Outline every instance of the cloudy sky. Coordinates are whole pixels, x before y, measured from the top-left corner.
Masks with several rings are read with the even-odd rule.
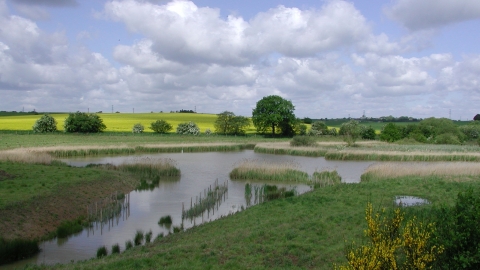
[[[249,117],[257,101],[267,95],[279,95],[294,103],[296,116],[313,118],[360,117],[365,110],[366,117],[388,116],[439,117],[468,120],[480,111],[480,0],[361,0],[344,1],[298,0],[192,0],[119,0],[111,1],[89,0],[0,0],[0,110],[13,111],[103,111],[142,112],[190,109],[205,113],[219,113],[226,110]]]

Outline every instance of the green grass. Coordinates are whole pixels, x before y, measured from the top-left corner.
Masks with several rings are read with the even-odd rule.
[[[288,141],[288,138],[278,139],[265,138],[261,136],[250,135],[246,136],[230,136],[212,135],[208,136],[203,134],[199,136],[191,136],[171,134],[156,134],[152,133],[136,134],[130,133],[108,132],[96,134],[68,134],[64,133],[42,134],[35,134],[23,132],[0,132],[0,150],[12,149],[23,147],[60,147],[95,146],[102,148],[109,146],[117,148],[133,148],[140,146],[155,144],[183,144],[187,143],[191,144],[220,143],[248,144],[262,142]]]
[[[480,177],[468,177],[459,182],[447,177],[404,177],[389,179],[370,176],[359,184],[341,184],[324,187],[300,196],[277,200],[255,206],[234,215],[183,232],[158,239],[150,246],[142,248],[135,248],[118,256],[111,256],[101,260],[93,260],[73,264],[54,266],[60,269],[149,269],[159,265],[169,269],[270,269],[274,268],[281,269],[332,269],[333,263],[341,264],[345,262],[344,255],[345,245],[353,241],[360,243],[364,240],[363,231],[366,227],[364,215],[367,202],[372,202],[375,209],[392,207],[395,196],[404,195],[416,196],[427,199],[432,204],[405,209],[413,212],[422,218],[422,213],[427,213],[432,206],[444,204],[453,205],[458,192],[472,186],[476,189],[480,188]]]
[[[53,165],[48,166],[44,165],[28,164],[30,165],[8,162],[0,162],[0,169],[15,177],[13,178],[0,181],[0,209],[10,205],[34,199],[35,197],[46,196],[58,192],[60,188],[81,183],[86,183],[108,178],[115,174],[120,177],[120,172],[114,173],[97,168],[81,168]]]

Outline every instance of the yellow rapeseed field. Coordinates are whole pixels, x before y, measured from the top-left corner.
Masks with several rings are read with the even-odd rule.
[[[184,113],[101,113],[100,116],[107,127],[105,131],[122,132],[131,132],[134,124],[141,123],[145,128],[144,132],[152,132],[149,128],[150,124],[157,120],[164,120],[171,124],[173,128],[171,132],[175,132],[176,128],[178,124],[191,121],[196,123],[199,127],[202,133],[208,128],[214,133],[214,123],[217,118],[217,114]],[[43,115],[37,115],[0,116],[0,130],[31,130],[34,123]],[[57,130],[63,130],[64,119],[65,120],[69,114],[51,114],[57,121]],[[247,129],[247,133],[252,133],[256,131],[252,123],[251,126]]]

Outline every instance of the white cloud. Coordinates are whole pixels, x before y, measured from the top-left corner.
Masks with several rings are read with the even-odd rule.
[[[391,6],[385,9],[386,14],[393,19],[412,31],[435,28],[454,23],[480,18],[480,1],[476,0],[401,0],[396,0],[396,2]]]
[[[156,5],[146,2],[139,2],[131,0],[109,2],[105,6],[105,14],[114,20],[123,22],[130,31],[143,34],[153,42],[152,50],[169,60],[185,63],[215,63],[225,65],[242,65],[256,60],[260,56],[277,52],[287,56],[305,57],[351,45],[365,37],[370,32],[365,19],[350,3],[342,1],[333,1],[329,2],[319,10],[303,10],[281,6],[271,9],[266,12],[260,13],[249,22],[244,21],[241,17],[229,16],[225,19],[221,18],[219,10],[206,7],[202,8],[196,6],[193,2],[185,1],[173,1],[163,5]]]
[[[37,7],[39,6],[34,6],[21,4],[17,4],[16,3],[15,8],[21,15],[33,20],[41,21],[42,20],[46,20],[50,18],[50,14],[43,8]]]

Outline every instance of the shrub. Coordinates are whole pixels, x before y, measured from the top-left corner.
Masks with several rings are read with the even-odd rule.
[[[304,124],[300,124],[298,127],[298,131],[299,135],[304,136],[307,134],[307,126]]]
[[[449,133],[445,133],[447,134],[442,134],[438,135],[435,139],[435,143],[438,144],[450,144],[457,145],[461,144],[461,142],[457,136],[453,134]]]
[[[205,135],[208,135],[206,136],[211,135],[212,132],[211,131],[208,127],[205,131]]]
[[[338,134],[338,133],[336,128],[331,128],[329,131],[329,135],[333,136],[337,136]]]
[[[191,122],[185,123],[180,123],[177,128],[176,131],[177,134],[188,135],[196,135],[200,134],[200,130],[198,126],[193,122],[189,121]]]
[[[346,142],[348,146],[352,146],[355,145],[356,140],[360,137],[361,133],[361,130],[358,121],[352,120],[350,121],[342,124],[340,128],[339,134],[344,136],[343,137],[344,141]]]
[[[89,114],[76,111],[78,112],[71,114],[65,119],[64,128],[65,132],[69,132],[70,133],[74,132],[87,133],[95,133],[103,131],[106,127],[101,118],[96,114]]]
[[[316,145],[316,142],[315,138],[308,136],[295,136],[290,143],[291,146],[312,146]]]
[[[104,246],[100,247],[97,250],[97,258],[100,258],[108,255],[108,252],[106,247]]]
[[[436,228],[434,236],[436,246],[443,245],[445,249],[444,253],[439,256],[436,262],[436,269],[480,269],[480,191],[471,189],[459,193],[454,207],[448,207],[444,206],[433,211],[436,218],[435,222]]]
[[[361,125],[361,138],[367,140],[375,140],[376,136],[375,130],[372,126],[368,126],[368,127],[364,125]]]
[[[133,134],[134,133],[143,133],[144,129],[144,126],[140,123],[135,123],[132,129]]]
[[[169,132],[173,128],[171,124],[164,120],[158,120],[156,121],[151,123],[150,127],[149,128],[155,132],[158,133],[165,133]]]
[[[465,136],[466,138],[471,140],[476,139],[480,137],[480,124],[470,124],[468,125],[460,126],[459,129]],[[480,122],[472,122],[475,123],[480,123]]]
[[[396,124],[392,123],[389,123],[384,126],[380,135],[380,140],[390,142],[394,142],[399,140],[402,139],[402,134],[400,129]]]
[[[348,266],[340,266],[339,269],[430,269],[437,256],[442,253],[444,247],[440,246],[430,245],[434,228],[432,223],[424,224],[418,221],[415,216],[404,223],[404,215],[399,208],[394,210],[390,217],[386,215],[385,211],[378,213],[373,213],[372,203],[368,203],[366,213],[367,228],[364,232],[368,238],[368,242],[360,247],[356,248],[353,245],[347,248],[346,257],[348,262]]]
[[[41,118],[37,120],[32,128],[34,133],[40,133],[53,132],[57,131],[57,123],[55,119],[51,116],[47,114],[46,114],[41,117]]]
[[[120,253],[120,248],[119,244],[116,244],[112,246],[112,254]]]
[[[324,122],[320,121],[316,121],[311,125],[311,129],[309,133],[309,134],[313,136],[328,135],[328,128],[326,124]]]

